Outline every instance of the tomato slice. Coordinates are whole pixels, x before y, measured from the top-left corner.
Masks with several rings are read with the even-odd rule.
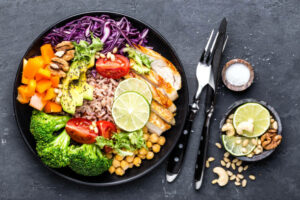
[[[82,118],[71,118],[67,123],[65,128],[70,137],[75,141],[79,143],[86,144],[96,143],[96,137],[99,135],[92,129],[90,129],[91,124],[92,126],[92,121]]]
[[[111,59],[103,58],[98,59],[96,63],[96,69],[98,73],[104,77],[116,79],[118,79],[126,75],[129,71],[130,67],[129,60],[124,56],[118,54],[114,54],[115,58],[115,59],[113,62]]]
[[[108,121],[100,121],[96,122],[98,128],[99,134],[99,135],[105,137],[103,138],[107,138],[110,139],[114,132],[116,132],[116,126],[112,123]]]

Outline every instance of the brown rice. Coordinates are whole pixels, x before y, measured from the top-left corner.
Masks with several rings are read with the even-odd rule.
[[[87,73],[87,83],[88,83],[94,87],[93,98],[93,100],[84,100],[83,106],[77,107],[75,115],[76,119],[78,117],[82,117],[93,121],[104,120],[113,122],[113,119],[111,114],[111,110],[114,96],[114,92],[119,83],[119,81],[114,79],[108,78],[103,77],[94,70],[89,70]]]

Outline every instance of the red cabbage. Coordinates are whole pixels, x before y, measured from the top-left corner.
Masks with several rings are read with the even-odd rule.
[[[146,37],[149,30],[145,29],[141,32],[130,23],[125,16],[118,21],[112,19],[107,15],[102,15],[100,16],[85,16],[78,19],[72,21],[61,27],[57,27],[51,30],[49,34],[44,37],[44,43],[50,43],[54,46],[63,41],[76,41],[78,44],[80,40],[91,42],[91,31],[95,37],[99,37],[104,44],[104,49],[100,52],[105,53],[112,51],[114,47],[118,48],[119,53],[123,53],[122,50],[126,44],[133,45],[133,44],[145,46],[147,43]]]

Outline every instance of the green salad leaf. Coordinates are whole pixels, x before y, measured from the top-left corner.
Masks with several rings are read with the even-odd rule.
[[[127,44],[123,51],[127,53],[129,58],[135,61],[133,62],[135,63],[131,63],[131,68],[133,68],[137,73],[142,74],[146,74],[150,72],[151,66],[151,61],[147,55],[140,53],[135,48],[131,47],[128,45]]]
[[[111,139],[104,138],[103,136],[98,136],[96,139],[96,145],[97,145],[102,149],[106,146],[110,147],[116,151],[117,151],[119,155],[125,156],[129,155],[133,155],[133,151],[134,151],[143,147],[147,149],[143,135],[143,131],[141,129],[136,131],[127,133],[128,132],[116,133],[114,134]]]

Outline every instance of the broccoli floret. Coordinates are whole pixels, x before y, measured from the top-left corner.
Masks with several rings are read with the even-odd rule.
[[[84,144],[79,147],[75,146],[71,146],[69,149],[70,161],[69,167],[75,172],[82,175],[87,176],[96,176],[108,170],[112,163],[111,159],[109,159],[103,155],[100,149],[94,144]]]
[[[67,121],[71,118],[68,116],[60,116],[50,115],[40,111],[36,110],[34,110],[32,114],[30,126],[30,130],[37,142],[43,141],[44,142],[48,142],[52,140],[53,140],[53,133],[61,129],[66,126]]]
[[[54,168],[58,168],[67,166],[69,163],[69,157],[68,153],[70,141],[70,137],[65,130],[62,133],[55,137],[54,138],[50,143],[46,143],[42,141],[38,142],[37,145],[37,151],[43,162],[48,166]]]

